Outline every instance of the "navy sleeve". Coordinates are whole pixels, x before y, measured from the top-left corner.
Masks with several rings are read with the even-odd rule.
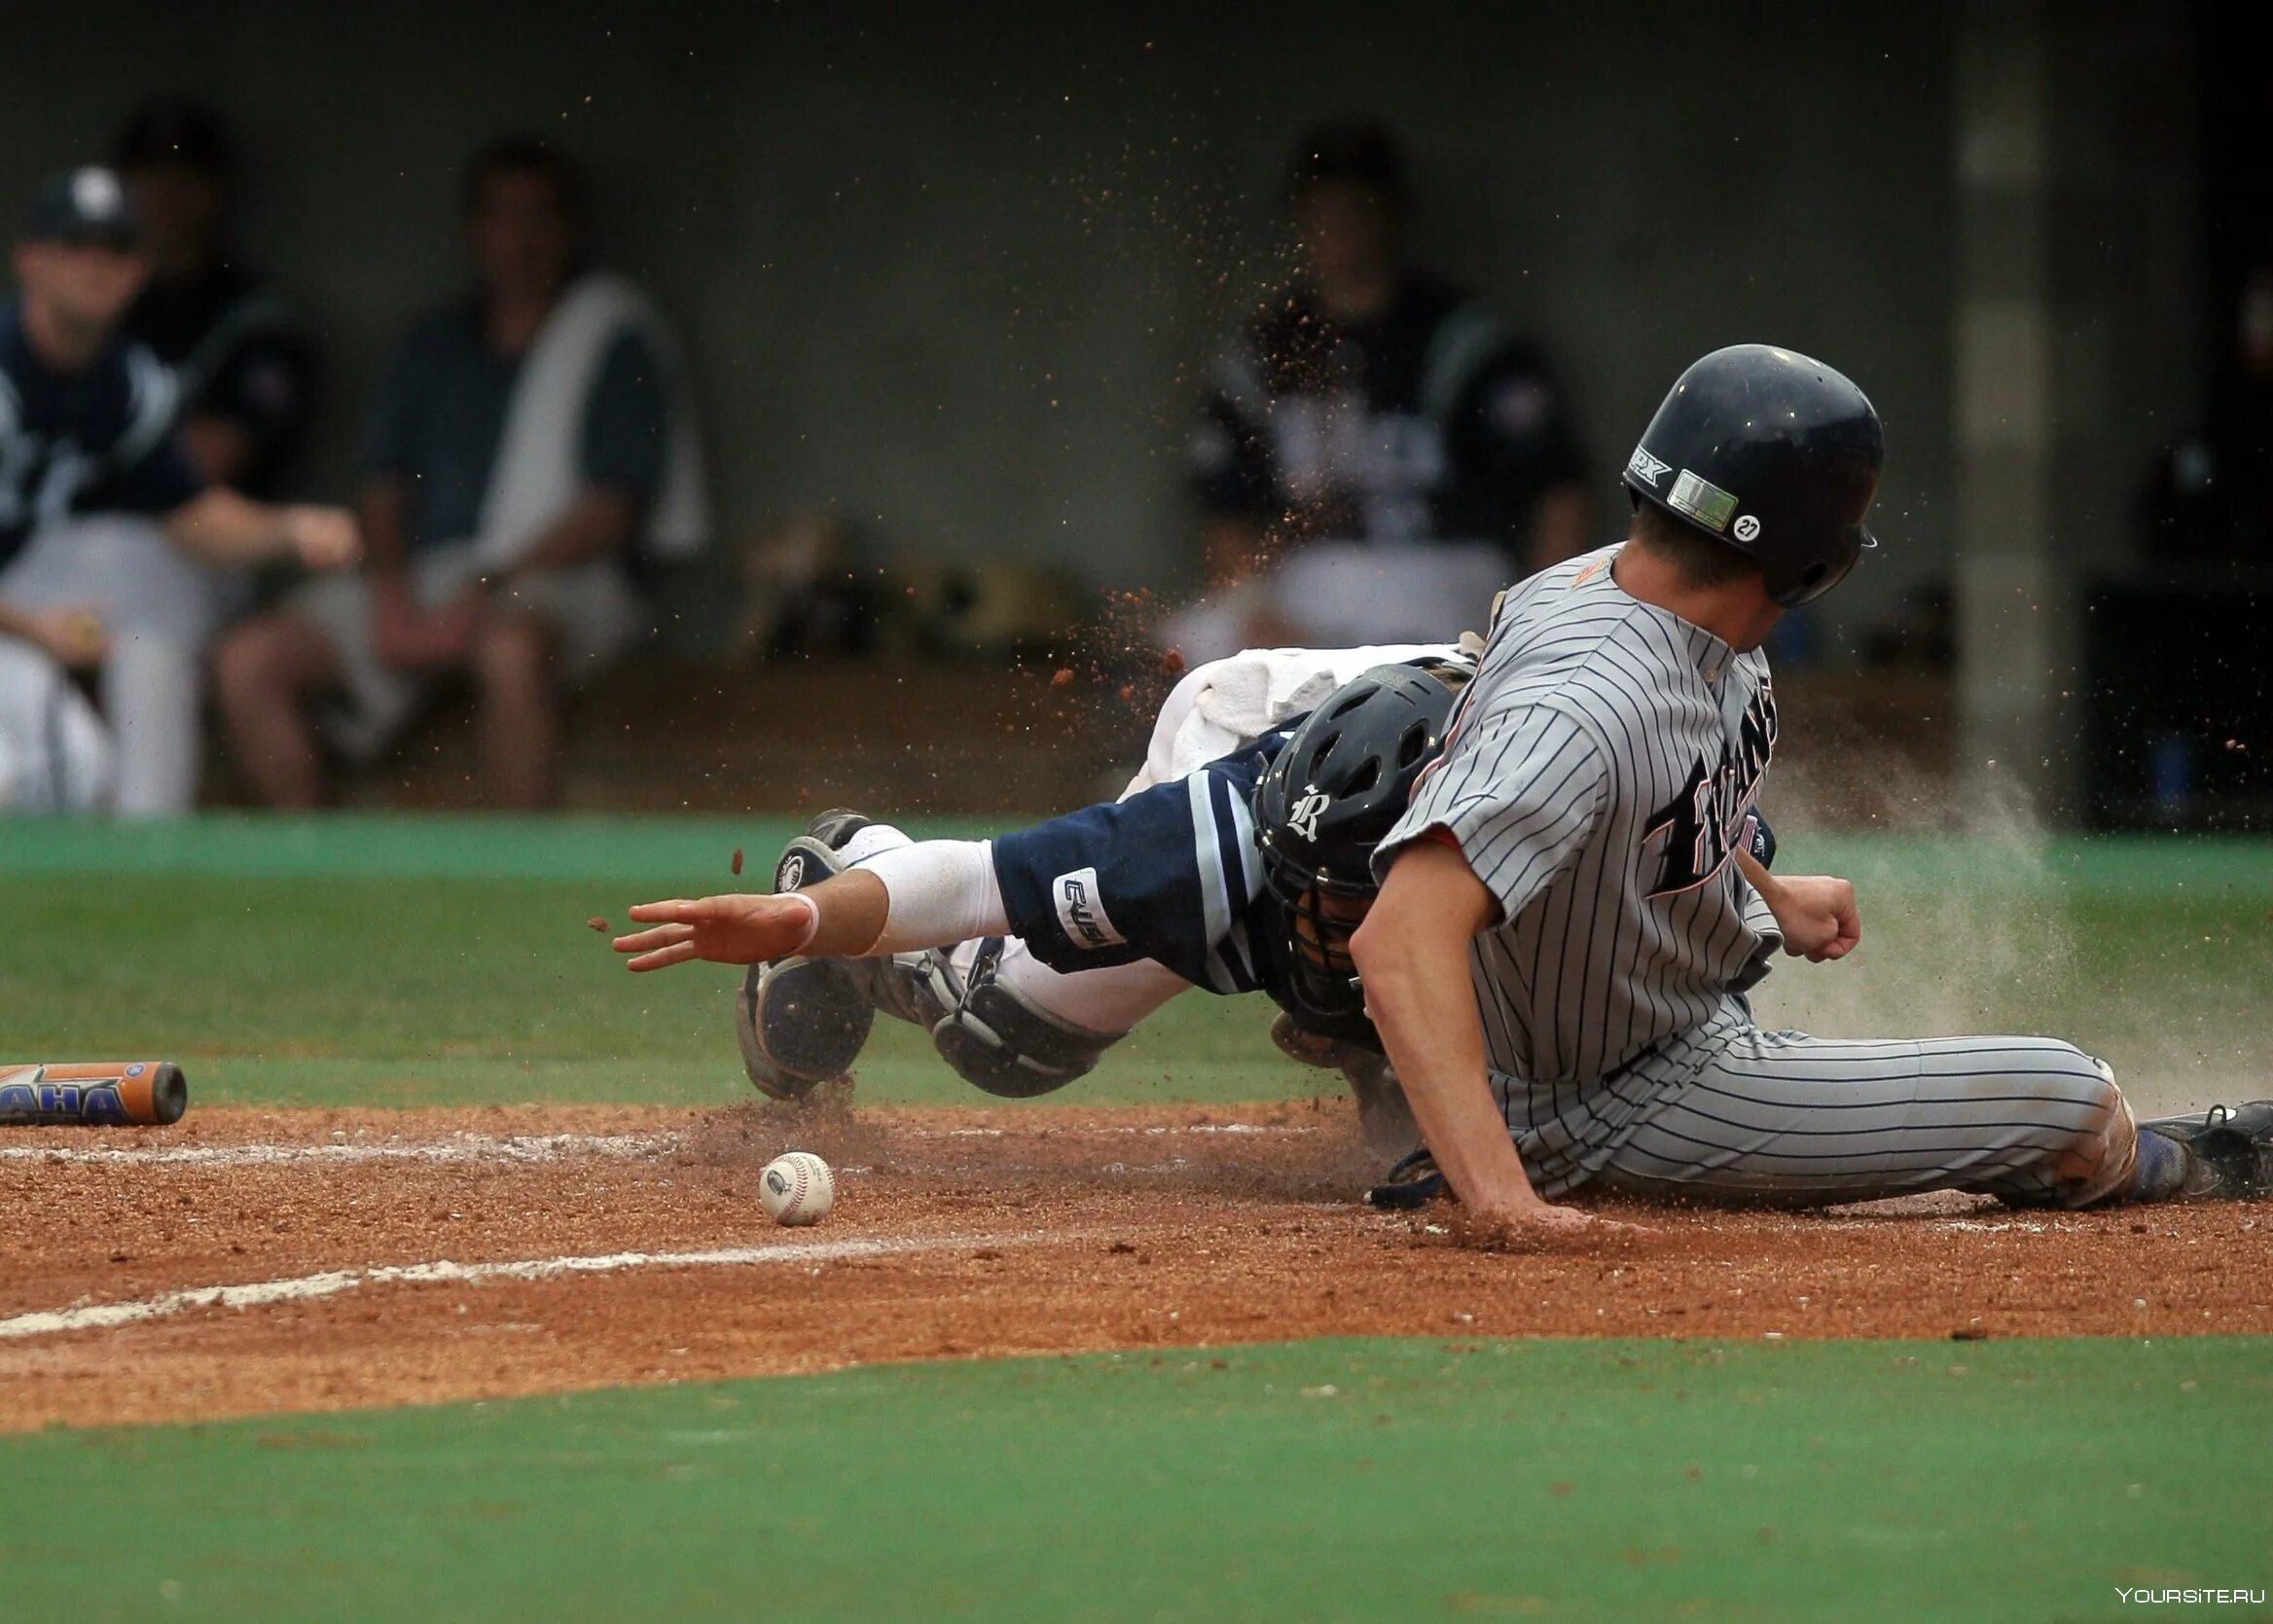
[[[256,438],[265,452],[288,444],[299,431],[307,412],[312,360],[307,347],[290,330],[274,325],[252,332],[229,350],[207,385],[188,407],[193,414],[211,414],[235,422]]]
[[[198,497],[206,487],[206,481],[192,462],[177,435],[169,432],[159,436],[149,449],[129,464],[114,472],[88,490],[72,505],[79,510],[112,509],[150,514],[168,514]]]
[[[627,330],[616,336],[600,365],[585,412],[579,468],[587,484],[647,500],[661,485],[667,425],[665,395],[651,349],[636,332]]]
[[[995,840],[992,858],[1011,928],[1043,963],[1065,974],[1150,958],[1211,990],[1227,992],[1252,991],[1260,975],[1246,941],[1245,919],[1262,884],[1249,804],[1255,783],[1280,740],[1275,739],[1209,765],[1186,778],[1153,788],[1117,803],[1094,806]]]

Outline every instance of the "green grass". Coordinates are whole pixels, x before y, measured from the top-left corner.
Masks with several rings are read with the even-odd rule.
[[[0,967],[0,1031],[11,1060],[162,1054],[183,1062],[199,1102],[408,1105],[526,1101],[724,1102],[748,1097],[730,1024],[739,971],[704,964],[634,978],[585,921],[603,913],[620,929],[629,902],[683,890],[687,875],[622,881],[278,879],[166,875],[98,882],[45,876],[1,881],[12,933],[42,951],[11,954]],[[1304,1073],[1271,1050],[1251,1011],[1195,996],[1116,1056],[1104,1098],[1215,1100],[1284,1095],[1305,1084]],[[972,1092],[940,1065],[914,1028],[883,1021],[859,1075],[870,1099],[968,1101]]]
[[[183,1427],[40,1433],[0,1441],[10,1512],[0,1523],[0,1614],[13,1618],[1103,1619],[2083,1619],[2126,1616],[2116,1586],[2273,1586],[2273,1470],[2256,1425],[2273,1391],[2262,1344],[2245,1339],[1717,1346],[1648,1342],[1317,1342],[1263,1348],[875,1368],[837,1375]]]
[[[401,1105],[527,1101],[727,1101],[746,1097],[729,1027],[733,973],[708,966],[632,979],[583,921],[597,915],[620,926],[631,900],[732,886],[727,852],[746,849],[745,884],[760,885],[789,825],[778,819],[235,818],[151,827],[12,822],[0,836],[0,895],[13,946],[0,959],[0,1059],[162,1054],[184,1061],[199,1101]],[[1782,967],[1757,997],[1763,1020],[1853,1034],[2001,1029],[2058,1033],[2109,1057],[2143,1103],[2186,1103],[2273,1074],[2273,1025],[2241,1016],[2273,1002],[2273,843],[2070,841],[2030,849],[1980,842],[1792,836],[1782,865],[1851,873],[1861,887],[1866,941],[1847,964]],[[1061,1101],[1217,1101],[1282,1097],[1331,1081],[1284,1063],[1267,1044],[1259,1003],[1182,998]],[[970,1101],[911,1029],[884,1021],[859,1079],[872,1101]],[[920,833],[971,832],[967,825],[925,825]]]
[[[874,1369],[821,1377],[177,1427],[62,1431],[0,1439],[0,1619],[623,1617],[2076,1619],[2130,1616],[2116,1586],[2273,1586],[2273,1470],[2262,1440],[2273,1369],[2263,1339],[1774,1345],[1380,1341]],[[728,1028],[732,973],[707,967],[632,979],[584,922],[644,897],[728,887],[727,851],[741,845],[755,886],[788,827],[777,820],[234,819],[155,828],[0,824],[0,1059],[164,1053],[187,1063],[198,1101],[400,1105],[523,1101],[727,1102],[747,1097]],[[1780,867],[1850,873],[1861,888],[1866,943],[1846,965],[1782,967],[1758,997],[1762,1019],[1834,1032],[2051,1030],[2107,1055],[2149,1106],[2242,1091],[2273,1068],[2273,843],[1829,840],[1791,833]],[[1183,998],[1060,1101],[1212,1101],[1282,1097],[1322,1083],[1271,1052],[1259,1003]],[[972,1101],[908,1029],[884,1022],[859,1078],[869,1101]]]

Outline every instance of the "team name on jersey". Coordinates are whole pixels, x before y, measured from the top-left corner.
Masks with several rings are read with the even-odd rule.
[[[1053,895],[1060,920],[1069,942],[1095,950],[1125,944],[1126,938],[1114,925],[1102,907],[1097,870],[1092,866],[1060,876],[1053,884]]]
[[[1777,710],[1771,684],[1764,679],[1749,704],[1733,742],[1724,739],[1717,762],[1701,754],[1682,789],[1651,814],[1643,836],[1645,843],[1664,837],[1659,872],[1647,896],[1655,898],[1689,890],[1718,873],[1741,838],[1744,821],[1772,756],[1777,731]]]

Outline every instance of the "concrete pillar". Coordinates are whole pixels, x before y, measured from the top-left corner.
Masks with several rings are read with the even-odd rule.
[[[1956,237],[1953,410],[1956,445],[1957,789],[1960,816],[1967,821],[2054,812],[2065,804],[2075,754],[2060,698],[2069,658],[2065,626],[2070,607],[2053,551],[2054,419],[2052,390],[2053,295],[2048,248],[2052,163],[2051,63],[2045,9],[2032,0],[1960,7],[1955,57]]]

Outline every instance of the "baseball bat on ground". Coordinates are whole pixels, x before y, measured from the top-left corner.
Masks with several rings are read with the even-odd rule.
[[[169,1125],[179,1120],[187,1106],[187,1083],[178,1065],[162,1061],[41,1064],[0,1063],[0,1126],[63,1125]]]

